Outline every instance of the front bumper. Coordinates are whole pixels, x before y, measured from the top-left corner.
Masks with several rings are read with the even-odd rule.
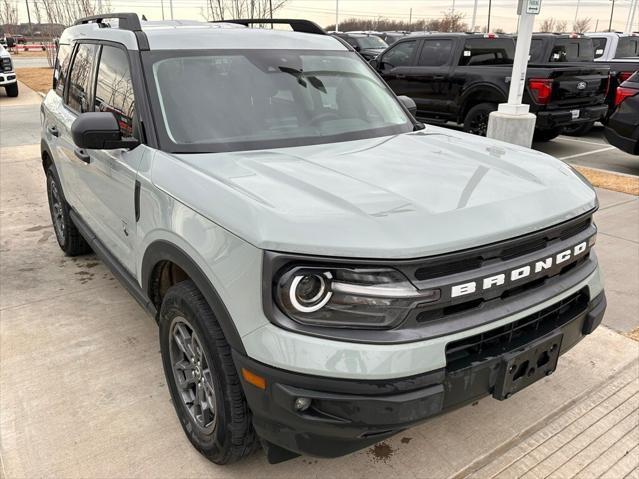
[[[573,109],[559,110],[549,110],[541,111],[536,113],[537,118],[536,127],[542,129],[550,129],[561,126],[573,125],[588,122],[597,121],[603,118],[607,115],[608,105],[603,104],[599,105],[586,107],[578,107]],[[579,110],[579,117],[573,118],[573,111]]]
[[[590,298],[589,288],[585,287],[569,297],[508,325],[448,344],[446,367],[407,378],[382,380],[338,379],[301,374],[272,368],[234,352],[235,364],[241,374],[242,367],[265,378],[267,386],[265,391],[245,382],[243,386],[257,433],[264,440],[270,462],[277,462],[287,458],[286,452],[324,457],[338,457],[368,446],[441,413],[464,405],[490,394],[501,400],[540,378],[527,373],[519,384],[514,383],[504,392],[504,365],[511,365],[513,355],[537,354],[539,344],[560,338],[557,356],[566,352],[601,323],[607,305],[603,290],[594,298]],[[311,406],[303,411],[297,411],[294,406],[297,398],[311,398]],[[535,374],[548,375],[554,370],[556,356],[551,368],[540,369]]]
[[[6,72],[0,73],[0,86],[4,86],[12,84],[17,82],[17,80],[15,72],[11,71],[12,72]]]

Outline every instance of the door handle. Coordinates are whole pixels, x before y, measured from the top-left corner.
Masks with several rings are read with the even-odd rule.
[[[77,149],[74,149],[75,156],[82,161],[88,164],[90,163],[90,157],[88,153],[83,149],[75,148]]]
[[[402,79],[406,78],[406,75],[404,74],[397,74],[394,76],[398,79]]]
[[[48,126],[47,129],[48,132],[55,137],[59,137],[60,133],[56,126]]]

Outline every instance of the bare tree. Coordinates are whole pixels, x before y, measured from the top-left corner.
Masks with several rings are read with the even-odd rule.
[[[217,20],[247,18],[270,18],[271,14],[279,10],[286,4],[288,0],[206,0],[205,7],[201,9],[201,15],[207,20]]]
[[[540,32],[554,32],[555,30],[555,19],[551,18],[545,18],[545,19],[541,21],[538,28]]]
[[[340,22],[340,29],[343,31],[372,31],[376,30],[381,31],[440,31],[444,32],[453,31],[468,31],[469,27],[467,23],[463,22],[464,16],[461,12],[454,13],[450,12],[442,12],[443,17],[427,21],[423,20],[413,20],[410,24],[406,21],[392,20],[384,18],[370,19],[350,18]],[[326,30],[335,30],[335,24],[326,26]]]
[[[72,24],[79,18],[100,13],[107,13],[111,11],[111,6],[109,0],[41,0],[38,2],[43,12],[41,17],[49,23],[68,25]]]
[[[582,33],[587,32],[591,29],[592,19],[589,17],[588,17],[576,20],[573,24],[573,31],[577,33]]]
[[[568,23],[566,20],[556,21],[555,32],[559,33],[563,33],[567,31],[567,27]]]
[[[18,25],[18,13],[16,5],[12,0],[3,0],[0,4],[0,25]]]

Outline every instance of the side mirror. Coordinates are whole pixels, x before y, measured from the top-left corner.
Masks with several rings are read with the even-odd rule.
[[[376,71],[379,67],[379,61],[376,59],[378,58],[374,58],[370,60],[369,63],[373,69],[374,68]]]
[[[116,118],[112,113],[106,112],[88,112],[80,114],[71,127],[72,138],[77,147],[84,149],[114,149],[123,148],[130,149],[136,147],[139,143],[135,138],[122,138],[121,132]]]
[[[417,107],[415,101],[411,98],[407,96],[403,95],[397,97],[399,100],[410,113],[414,118],[417,112]]]

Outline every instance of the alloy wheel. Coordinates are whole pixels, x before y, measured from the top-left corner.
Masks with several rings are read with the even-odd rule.
[[[64,245],[65,237],[64,210],[63,208],[62,201],[55,179],[52,176],[49,181],[49,199],[50,211],[55,231],[60,243]]]

